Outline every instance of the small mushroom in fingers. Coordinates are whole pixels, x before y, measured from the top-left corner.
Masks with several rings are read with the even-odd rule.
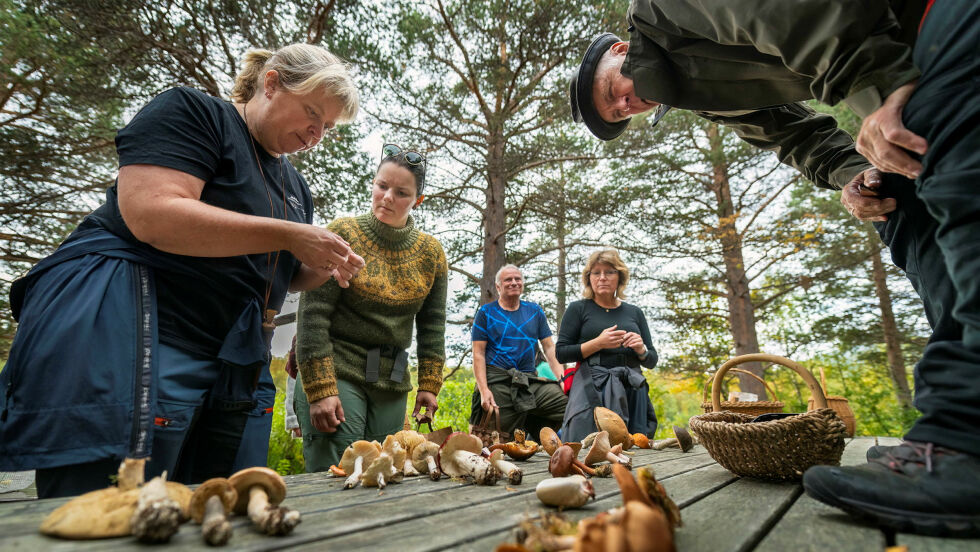
[[[232,535],[232,527],[227,518],[227,514],[232,511],[237,501],[237,492],[226,478],[212,478],[201,484],[192,494],[190,504],[190,515],[194,522],[200,524],[202,535],[206,543],[213,546],[220,546],[226,544]]]
[[[255,526],[267,535],[287,535],[301,522],[300,512],[279,505],[286,496],[285,482],[279,474],[269,468],[261,467],[243,469],[228,478],[238,495],[234,510],[238,514],[247,513]]]

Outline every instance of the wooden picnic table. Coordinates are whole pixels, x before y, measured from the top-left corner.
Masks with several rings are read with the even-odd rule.
[[[342,489],[343,480],[323,473],[288,476],[288,504],[302,513],[303,521],[291,535],[271,538],[254,531],[245,517],[234,518],[235,532],[227,550],[396,550],[400,552],[436,550],[490,550],[512,538],[512,530],[526,516],[534,516],[544,508],[534,495],[535,484],[547,477],[547,456],[539,454],[521,465],[525,473],[522,485],[510,485],[502,480],[494,486],[478,486],[445,479],[434,482],[426,477],[408,478],[379,492],[377,488]],[[855,522],[846,514],[808,498],[798,483],[776,483],[738,478],[714,462],[702,447],[698,446],[688,453],[632,449],[634,466],[650,466],[681,510],[684,526],[677,531],[676,542],[678,551],[817,551],[821,552],[882,551],[889,544],[907,545],[910,551],[980,551],[980,539],[966,540],[929,538],[903,534],[888,536],[873,527]],[[65,502],[64,498],[0,503],[0,550],[131,550],[150,547],[127,538],[92,541],[67,541],[41,536],[36,530],[46,514]],[[621,504],[614,479],[593,478],[597,498],[583,508],[565,512],[572,520],[590,516]],[[849,441],[842,463],[862,464],[866,450],[875,443],[897,444],[897,438],[857,438]],[[213,550],[202,542],[197,525],[185,524],[170,542],[171,548]],[[151,547],[160,551],[168,545]]]

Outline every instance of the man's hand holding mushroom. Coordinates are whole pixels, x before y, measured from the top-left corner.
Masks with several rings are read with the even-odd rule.
[[[419,420],[418,414],[419,415],[423,407],[425,408],[425,417],[430,422],[438,408],[438,400],[436,394],[428,391],[418,390],[416,394],[416,399],[414,409],[412,414],[414,419]],[[425,418],[419,423],[425,423]]]
[[[337,429],[339,425],[345,421],[343,409],[339,396],[333,395],[321,399],[310,404],[310,414],[311,424],[319,431],[329,433],[334,433]]]

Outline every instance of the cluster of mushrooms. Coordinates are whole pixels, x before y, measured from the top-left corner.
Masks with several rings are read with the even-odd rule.
[[[622,464],[612,464],[611,471],[619,486],[622,499],[622,506],[573,523],[559,513],[546,512],[537,520],[525,520],[519,527],[516,535],[517,543],[507,543],[497,547],[496,552],[563,551],[586,552],[601,552],[613,550],[625,552],[675,552],[674,539],[674,529],[682,525],[680,511],[649,468],[638,468],[636,478]]]
[[[42,522],[40,530],[43,534],[69,539],[97,539],[132,535],[142,542],[155,543],[167,542],[183,522],[190,520],[201,525],[202,536],[207,544],[217,546],[226,544],[232,535],[232,527],[228,517],[231,513],[246,514],[260,531],[269,535],[284,535],[289,533],[302,521],[299,512],[279,505],[286,496],[285,481],[275,471],[262,467],[244,469],[228,478],[215,478],[204,482],[193,491],[182,484],[166,480],[166,473],[144,483],[144,459],[125,459],[119,468],[117,485],[78,496],[51,512]]]
[[[444,474],[450,477],[474,482],[479,485],[494,485],[498,479],[505,478],[510,484],[520,484],[524,474],[518,466],[504,459],[504,454],[515,460],[525,460],[537,452],[538,444],[524,438],[523,432],[515,431],[515,442],[499,443],[487,448],[477,436],[460,432],[451,433],[440,446],[414,430],[403,430],[387,437],[383,443],[362,440],[356,441],[345,449],[339,466],[331,466],[330,471],[333,475],[346,478],[343,488],[348,489],[359,486],[385,488],[386,484],[400,482],[403,478],[426,474],[433,480],[437,480]]]

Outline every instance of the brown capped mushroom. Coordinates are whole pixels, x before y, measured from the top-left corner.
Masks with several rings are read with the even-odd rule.
[[[214,546],[220,546],[226,544],[232,535],[232,527],[226,516],[234,507],[237,500],[237,492],[226,478],[212,478],[202,483],[192,494],[189,507],[191,519],[201,525],[202,536],[207,544]]]
[[[234,510],[238,514],[247,513],[255,526],[268,535],[285,535],[291,532],[302,520],[299,512],[279,505],[286,496],[286,486],[281,476],[273,470],[263,467],[252,467],[240,471],[232,475],[229,480],[238,495]]]
[[[590,498],[595,499],[594,488],[589,480],[579,474],[566,477],[559,477],[544,479],[536,486],[535,492],[540,501],[547,505],[562,508],[573,508],[582,507]]]
[[[401,470],[405,476],[416,476],[421,473],[414,465],[412,457],[416,447],[427,441],[425,437],[417,431],[406,429],[395,434],[396,439],[406,451],[406,458],[404,462],[404,466]]]
[[[397,439],[392,434],[386,437],[382,449],[382,454],[388,454],[392,460],[392,469],[384,476],[388,482],[400,482],[404,476],[403,470],[406,462],[410,460],[405,449]],[[413,472],[415,467],[412,467]]]
[[[594,420],[598,429],[606,431],[609,436],[609,441],[612,446],[619,444],[623,446],[623,450],[627,450],[633,446],[632,438],[625,423],[620,416],[610,409],[603,407],[594,407]]]
[[[576,457],[577,457],[583,447],[583,444],[579,442],[566,442],[562,445],[570,447],[573,451]]]
[[[615,464],[621,464],[630,469],[632,465],[631,459],[623,459],[611,450],[608,435],[606,431],[601,431],[596,434],[591,447],[587,453],[583,463],[590,466],[606,461]]]
[[[596,475],[595,470],[579,461],[573,449],[566,444],[556,449],[549,462],[549,471],[553,477],[564,477],[575,474],[582,475]]]
[[[514,464],[503,459],[503,451],[497,449],[491,453],[484,448],[485,455],[498,472],[507,478],[509,483],[516,485],[522,483],[523,471]]]
[[[654,506],[658,506],[662,510],[666,517],[672,532],[675,527],[682,527],[682,523],[680,510],[676,504],[667,494],[662,484],[656,480],[652,469],[646,467],[638,468],[636,479],[641,490]]]
[[[168,542],[171,536],[178,531],[182,515],[181,506],[169,496],[165,482],[166,471],[160,476],[156,477],[140,487],[136,509],[131,517],[130,524],[131,533],[141,542],[154,543]]]
[[[650,439],[644,434],[640,433],[635,433],[631,436],[636,447],[643,449],[651,449]]]
[[[426,440],[414,448],[412,455],[413,466],[419,473],[428,473],[431,479],[435,481],[441,477],[441,472],[437,464],[436,459],[439,452],[439,444]]]
[[[354,442],[345,449],[341,459],[340,468],[348,475],[343,488],[348,489],[352,488],[358,485],[363,470],[373,462],[380,454],[380,445],[376,446],[374,443],[363,440],[359,440]]]
[[[116,486],[81,494],[60,506],[45,517],[40,526],[40,532],[45,535],[69,539],[96,539],[131,535],[130,520],[138,502],[139,488],[122,491]]]
[[[547,454],[551,456],[558,447],[562,445],[562,441],[558,437],[556,432],[552,428],[545,426],[539,431],[539,438],[542,446]]]
[[[675,447],[680,448],[682,452],[686,452],[693,448],[694,440],[688,431],[684,428],[674,425],[673,430],[675,437],[654,441],[652,448],[656,450],[661,450],[670,447]]]
[[[478,485],[495,485],[497,478],[497,472],[488,459],[481,457],[482,441],[477,437],[463,432],[455,432],[448,437],[440,449],[437,461],[440,470],[451,477],[472,478]]]

